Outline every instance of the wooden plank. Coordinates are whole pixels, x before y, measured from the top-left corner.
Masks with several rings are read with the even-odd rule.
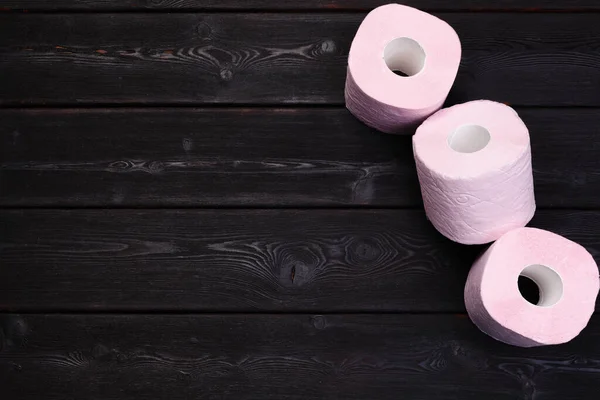
[[[192,11],[215,10],[331,10],[339,11],[350,10],[367,10],[392,2],[388,0],[231,0],[80,0],[55,0],[50,2],[46,0],[3,0],[1,4],[4,10],[138,10],[183,10]],[[589,0],[505,0],[487,1],[457,0],[453,1],[441,0],[403,0],[402,4],[426,10],[471,10],[475,11],[486,10],[528,11],[535,12],[550,10],[599,10],[600,6],[597,1]]]
[[[145,398],[181,400],[196,398],[275,399],[397,399],[400,392],[405,399],[511,399],[575,400],[596,399],[600,384],[600,320],[596,317],[579,337],[566,345],[526,349],[504,345],[480,333],[465,315],[216,315],[1,315],[3,344],[0,354],[0,382],[4,398],[26,400],[75,398],[124,400]]]
[[[342,104],[348,48],[364,13],[282,13],[135,14],[0,14],[0,75],[4,78],[0,94],[0,105],[56,104],[61,105],[112,103],[143,104]],[[464,45],[463,62],[457,81],[449,99],[450,103],[486,98],[518,105],[541,106],[600,106],[600,48],[596,45],[600,38],[600,27],[597,14],[529,14],[443,13],[437,14],[456,28]]]
[[[110,206],[133,207],[182,206],[375,206],[420,207],[422,203],[415,171],[410,137],[378,134],[357,121],[343,108],[321,109],[299,108],[277,109],[92,109],[0,110],[0,206]],[[597,109],[519,109],[520,114],[531,130],[537,202],[539,207],[600,207],[600,160],[597,156],[600,115]]]
[[[212,311],[361,311],[464,312],[463,287],[469,268],[482,247],[457,245],[445,239],[434,230],[421,211],[398,210],[30,210],[5,210],[0,212],[0,310],[35,311],[134,311],[157,310]],[[600,211],[540,211],[531,225],[557,232],[582,244],[600,261]]]

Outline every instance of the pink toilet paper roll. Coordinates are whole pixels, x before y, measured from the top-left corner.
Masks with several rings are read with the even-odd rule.
[[[413,8],[396,4],[389,4],[375,9],[368,14],[360,26],[352,43],[349,54],[345,94],[347,108],[359,119],[368,125],[385,133],[400,133],[409,131],[442,106],[455,80],[461,57],[461,46],[458,36],[451,26],[434,16]],[[395,75],[394,70],[407,76]]]
[[[587,324],[593,313],[600,284],[598,268],[592,256],[580,245],[556,234],[535,228],[518,228],[504,235],[489,248],[475,263],[470,271],[464,292],[466,308],[471,319],[479,329],[499,341],[522,347],[529,347],[564,343],[576,337]],[[518,290],[518,276],[528,277],[536,283],[540,294],[539,302],[535,305],[523,298]]]
[[[526,225],[533,216],[535,209],[530,143],[528,129],[513,109],[503,104],[490,101],[473,101],[441,110],[426,120],[417,130],[413,138],[413,150],[426,214],[438,231],[450,239],[463,244],[479,244],[491,242],[510,230]]]

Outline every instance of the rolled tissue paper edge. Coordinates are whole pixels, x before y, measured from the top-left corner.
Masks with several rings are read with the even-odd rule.
[[[442,109],[428,118],[417,130],[413,138],[413,152],[425,210],[428,218],[437,230],[449,239],[462,244],[482,244],[492,242],[508,231],[524,226],[530,221],[536,210],[529,134],[526,126],[513,109],[503,104],[487,100],[477,100]],[[457,128],[472,124],[488,128],[489,142],[479,150],[465,153],[453,150],[449,141]]]
[[[469,317],[480,330],[496,340],[519,347],[532,347],[565,343],[578,336],[587,325],[593,314],[600,286],[600,277],[595,260],[584,247],[559,235],[541,229],[525,227],[516,229],[504,235],[479,256],[471,268],[465,285],[464,300]],[[532,304],[523,297],[518,288],[518,276],[525,276],[534,281],[540,290],[539,304]],[[552,280],[557,277],[560,281],[559,289]],[[538,268],[533,272],[526,272],[532,268]]]

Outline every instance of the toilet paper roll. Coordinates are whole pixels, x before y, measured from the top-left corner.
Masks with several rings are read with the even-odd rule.
[[[473,101],[441,110],[430,117],[418,128],[413,138],[413,150],[426,214],[437,230],[450,239],[463,244],[479,244],[491,242],[510,230],[527,225],[535,211],[535,205],[529,136],[528,129],[513,109],[503,104],[490,101]]]
[[[350,112],[366,124],[383,132],[390,133],[412,132],[409,128],[414,128],[428,116],[439,109],[445,100],[455,79],[461,58],[461,46],[458,36],[451,26],[434,16],[413,8],[396,4],[389,4],[375,9],[368,14],[360,26],[352,43],[349,54],[345,93],[346,105]],[[400,76],[393,71],[406,75]]]
[[[600,285],[598,269],[593,257],[580,245],[556,234],[535,228],[518,228],[504,235],[489,248],[475,263],[470,271],[464,292],[466,308],[471,319],[479,329],[495,339],[516,346],[529,347],[564,343],[576,337],[587,324],[593,313]],[[517,283],[519,276],[526,276],[537,284],[540,295],[537,305],[530,303],[520,294]]]

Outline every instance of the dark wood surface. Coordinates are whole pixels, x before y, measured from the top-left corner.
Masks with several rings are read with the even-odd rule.
[[[348,49],[364,13],[283,13],[137,14],[0,14],[0,74],[3,78],[0,101],[4,105],[70,105],[118,103],[178,105],[219,104],[342,104]],[[564,14],[560,13],[440,13],[440,17],[448,21],[457,31],[462,40],[463,56],[459,74],[448,101],[452,103],[487,98],[517,106],[600,106],[600,34],[599,13]]]
[[[592,400],[598,397],[588,389],[597,386],[600,375],[600,323],[595,319],[586,331],[571,343],[559,347],[524,349],[507,346],[481,334],[465,315],[299,315],[14,315],[1,317],[0,385],[2,392],[22,400],[63,400],[65,392],[77,399],[120,399],[160,398],[178,400],[198,398],[269,399],[398,399],[400,394],[402,399],[535,399]]]
[[[483,247],[461,245],[448,241],[435,231],[420,210],[44,210],[7,210],[0,214],[3,223],[2,266],[0,270],[0,311],[184,310],[189,311],[347,311],[464,312],[463,289],[469,268]],[[554,231],[582,244],[600,261],[600,211],[539,211],[530,225]]]
[[[88,10],[92,11],[109,10],[158,10],[162,11],[175,10],[195,11],[214,10],[243,10],[247,11],[262,10],[326,10],[335,12],[349,10],[355,10],[366,11],[378,6],[390,3],[390,0],[52,0],[3,0],[0,4],[4,11],[17,10],[35,11],[40,10]],[[558,10],[567,11],[579,11],[600,10],[600,5],[597,0],[498,0],[494,1],[484,0],[404,0],[401,4],[427,10],[443,10],[454,11],[458,10],[479,11],[512,11],[537,12]]]
[[[366,206],[421,207],[421,200],[412,153],[411,137],[379,134],[359,122],[344,108],[313,109],[309,108],[267,109],[263,108],[205,109],[114,109],[0,110],[0,180],[1,204],[7,206],[107,206],[130,207],[183,206]],[[531,131],[537,203],[539,207],[600,207],[600,165],[598,161],[600,114],[596,109],[551,108],[525,109],[517,109]]]
[[[382,0],[0,0],[0,398],[9,400],[66,399],[521,399],[534,400],[597,399],[600,391],[600,321],[597,313],[579,337],[565,345],[527,350],[504,345],[479,332],[464,313],[463,288],[470,264],[485,246],[460,246],[438,235],[423,214],[409,137],[378,134],[358,122],[342,107],[347,52],[360,20]],[[404,3],[429,10],[450,23],[460,35],[464,49],[460,72],[446,105],[484,97],[514,106],[531,130],[536,197],[539,209],[530,225],[554,231],[582,244],[600,261],[600,72],[600,2],[593,0],[411,0]]]

